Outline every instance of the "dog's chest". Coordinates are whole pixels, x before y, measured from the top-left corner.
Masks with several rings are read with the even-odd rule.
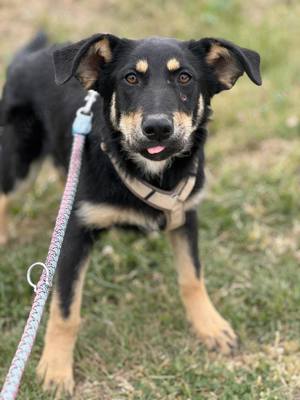
[[[164,223],[164,219],[163,213],[160,213],[156,216],[151,216],[146,213],[133,208],[122,206],[114,205],[107,203],[94,203],[85,201],[80,203],[77,211],[77,215],[81,223],[85,226],[93,228],[108,228],[112,226],[134,226],[149,231],[154,231],[159,230]]]
[[[137,208],[127,207],[123,205],[121,206],[115,204],[103,203],[96,203],[88,201],[81,201],[77,208],[77,215],[82,225],[92,228],[101,229],[108,228],[114,226],[132,226],[140,228],[147,231],[157,231],[162,229],[165,225],[165,216],[163,212],[149,213]],[[184,205],[184,210],[187,211],[196,207],[202,199],[202,191],[199,191],[188,198]]]

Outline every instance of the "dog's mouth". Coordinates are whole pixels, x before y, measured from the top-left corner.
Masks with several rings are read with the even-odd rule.
[[[159,146],[155,146],[147,148],[146,151],[151,155],[158,154],[162,152],[166,149],[166,146],[165,146],[157,145]]]
[[[140,150],[140,154],[144,157],[151,160],[156,161],[160,161],[168,159],[171,156],[175,154],[180,150],[179,146],[175,146],[174,144],[154,144],[156,145],[151,144],[151,145],[146,146]]]
[[[130,144],[124,141],[123,145],[127,152],[133,156],[135,154],[139,154],[143,157],[149,160],[154,161],[163,161],[168,159],[183,152],[186,146],[183,140],[178,140],[178,138],[172,138],[174,139],[169,139],[162,142],[145,140],[140,140],[134,143]]]

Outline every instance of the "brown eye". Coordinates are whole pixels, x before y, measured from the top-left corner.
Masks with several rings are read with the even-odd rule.
[[[131,73],[130,73],[126,75],[125,78],[126,80],[129,84],[134,85],[138,83],[138,79],[136,75],[137,74]]]
[[[191,75],[187,74],[189,73],[184,72],[182,73],[178,76],[178,82],[181,84],[187,84],[191,79]]]

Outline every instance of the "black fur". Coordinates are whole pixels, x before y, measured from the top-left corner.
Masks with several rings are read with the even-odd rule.
[[[96,232],[88,231],[79,225],[78,221],[74,213],[72,213],[67,228],[63,244],[63,251],[62,251],[59,259],[57,279],[56,284],[58,293],[60,294],[60,304],[63,315],[66,319],[68,317],[73,295],[73,284],[78,278],[79,273],[85,262],[87,262],[87,258],[91,249],[92,245],[97,237]]]
[[[198,227],[197,214],[195,210],[191,210],[186,213],[186,220],[185,224],[182,228],[183,232],[183,234],[189,244],[189,250],[191,254],[196,274],[197,277],[200,278],[201,265],[200,261],[198,245]]]
[[[80,262],[87,254],[97,232],[81,226],[77,219],[75,211],[82,200],[109,204],[136,210],[151,218],[157,218],[161,230],[165,225],[164,214],[152,208],[133,195],[124,185],[115,171],[107,154],[100,149],[100,143],[104,141],[122,169],[128,174],[147,181],[160,188],[170,190],[189,173],[195,158],[199,160],[197,178],[192,195],[200,190],[204,183],[204,146],[207,134],[206,126],[210,112],[210,101],[212,96],[225,88],[217,79],[213,66],[206,63],[206,56],[216,39],[203,39],[199,41],[181,42],[174,39],[155,38],[135,41],[100,34],[72,45],[62,46],[48,46],[44,35],[40,33],[35,40],[17,54],[8,69],[1,107],[3,130],[1,138],[2,153],[0,159],[0,192],[8,194],[14,190],[17,181],[26,177],[32,163],[51,156],[55,164],[67,171],[72,140],[71,126],[76,110],[82,105],[86,92],[76,78],[81,79],[78,69],[83,58],[88,57],[93,45],[105,38],[109,43],[112,60],[107,60],[100,53],[89,62],[89,67],[94,69],[97,77],[92,87],[102,95],[93,107],[94,115],[92,132],[87,138],[76,201],[60,258],[58,272],[58,285],[64,315],[67,316],[71,300],[72,284],[77,275]],[[171,115],[176,111],[192,114],[194,124],[197,119],[199,94],[203,95],[204,103],[203,112],[184,149],[181,142],[168,137],[166,152],[153,160],[163,160],[171,156],[170,165],[161,174],[150,176],[131,157],[133,151],[138,152],[151,159],[146,149],[151,145],[156,146],[157,142],[149,142],[144,137],[131,148],[124,145],[120,131],[114,128],[110,115],[113,91],[117,94],[116,105],[116,119],[119,124],[122,113],[134,112],[141,107],[146,114],[161,113]],[[239,73],[233,78],[234,82],[245,71],[254,83],[260,84],[259,63],[259,54],[222,40],[217,42],[227,48],[240,67]],[[200,264],[197,253],[197,235],[196,212],[188,212],[186,225],[197,276],[200,276]],[[150,73],[138,77],[140,86],[132,87],[123,78],[132,70],[139,59],[149,59]],[[171,73],[162,69],[168,59],[175,56],[180,62],[181,68],[179,72]],[[191,82],[183,86],[178,84],[177,76],[183,69],[192,76]]]

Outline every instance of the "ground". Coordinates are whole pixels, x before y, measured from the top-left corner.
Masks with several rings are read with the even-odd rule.
[[[300,86],[299,73],[300,6],[298,1],[255,0],[248,2],[234,0],[144,1],[140,0],[40,1],[2,0],[0,7],[0,79],[3,84],[6,65],[15,50],[40,27],[44,27],[55,40],[79,39],[94,32],[109,31],[122,36],[138,37],[158,34],[183,38],[210,36],[223,37],[260,52],[262,56],[263,87],[256,87],[244,76],[233,89],[218,96],[213,102],[215,115],[206,149],[208,180],[207,196],[199,211],[200,244],[208,288],[215,305],[231,323],[240,337],[241,347],[237,355],[231,358],[209,353],[201,346],[188,325],[179,298],[170,250],[164,235],[154,235],[147,239],[142,236],[113,231],[95,248],[87,280],[83,306],[83,324],[75,356],[76,393],[73,399],[102,400],[138,399],[189,400],[300,399],[300,320],[299,315],[300,293],[300,206],[299,199],[300,131],[298,99]],[[62,189],[55,175],[46,168],[32,191],[14,201],[11,211],[11,227],[15,236],[0,252],[0,375],[3,380],[19,339],[31,304],[32,292],[25,279],[27,267],[33,262],[45,259]],[[50,399],[54,396],[42,395],[40,385],[36,383],[34,371],[41,351],[46,319],[45,314],[20,390],[19,399]]]

